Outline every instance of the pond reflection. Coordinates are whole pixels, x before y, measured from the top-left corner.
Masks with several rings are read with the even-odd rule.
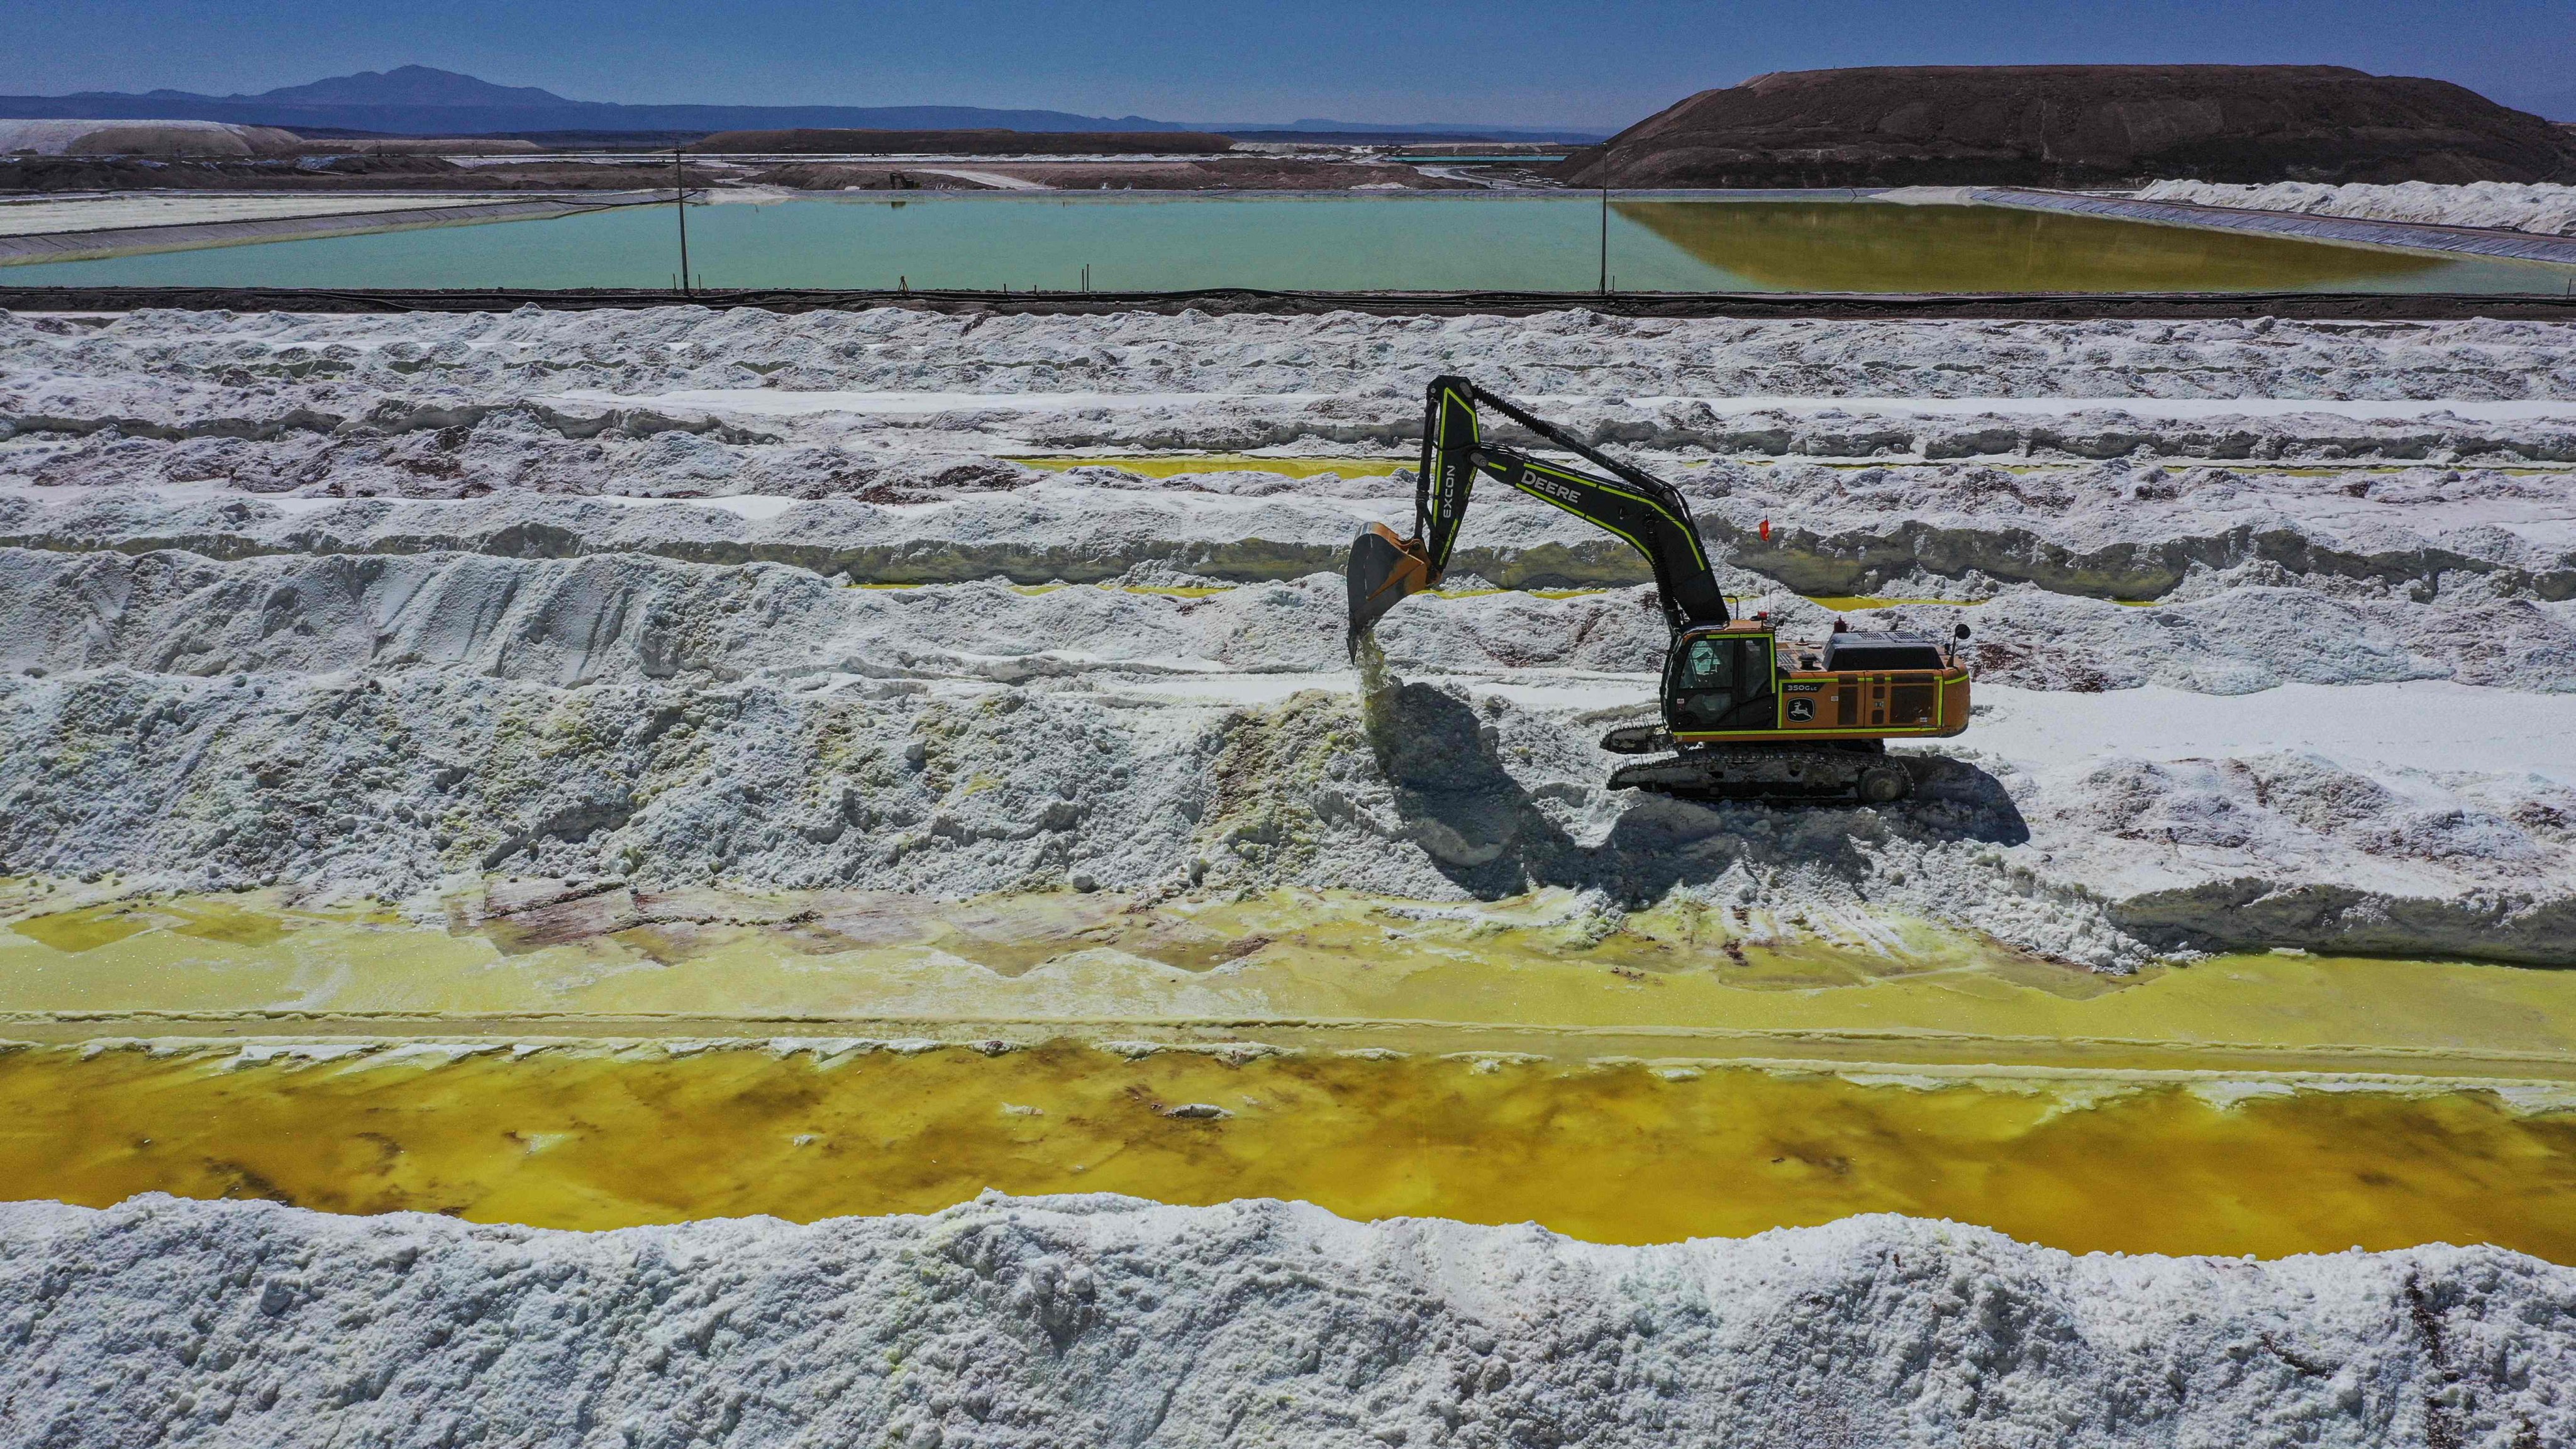
[[[1830,292],[2131,292],[2341,289],[2416,277],[2455,266],[2441,258],[2311,242],[2275,236],[2145,224],[2095,217],[1969,205],[1904,206],[1846,202],[1734,203],[1638,201],[1613,203],[1614,212],[1709,267],[1735,273],[1756,287]]]
[[[1785,291],[2303,291],[2412,278],[2453,265],[2440,258],[2193,227],[2165,227],[1995,206],[1908,206],[1828,201],[1617,201],[1612,210],[1704,264]]]

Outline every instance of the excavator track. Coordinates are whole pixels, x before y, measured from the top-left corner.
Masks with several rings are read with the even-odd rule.
[[[1609,779],[1609,788],[1641,790],[1696,801],[1793,802],[1885,804],[1905,798],[1913,788],[1912,774],[1880,748],[1847,748],[1758,745],[1713,745],[1688,748],[1663,758],[1622,766]]]

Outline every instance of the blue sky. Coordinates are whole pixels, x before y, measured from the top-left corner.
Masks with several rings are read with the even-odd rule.
[[[2576,117],[2576,0],[2122,0],[1812,0],[1808,3],[1565,3],[1561,0],[1273,3],[1256,0],[915,0],[894,4],[751,3],[747,0],[576,0],[11,0],[10,45],[0,48],[0,93],[57,93],[76,89],[250,91],[413,62],[602,101],[1026,106],[1182,120],[1466,121],[1611,128],[1631,122],[1691,92],[1772,70],[1867,64],[2050,62],[2318,62],[2451,79],[2519,105],[2565,96],[2558,113]]]

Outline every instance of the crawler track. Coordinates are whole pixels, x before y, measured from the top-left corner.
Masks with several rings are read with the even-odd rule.
[[[1890,803],[1912,793],[1912,775],[1871,741],[1843,747],[1705,746],[1619,768],[1609,780],[1612,789],[1635,789],[1693,800],[1777,803]]]

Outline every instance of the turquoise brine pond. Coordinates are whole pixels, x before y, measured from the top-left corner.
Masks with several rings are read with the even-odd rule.
[[[1505,290],[1590,292],[1600,284],[1604,218],[1593,196],[1040,195],[983,193],[819,198],[689,208],[690,266],[707,288],[1077,289],[1127,292],[1239,287],[1287,290]],[[1858,200],[1620,200],[1608,206],[1607,265],[1618,291],[2014,292],[2315,291],[2565,293],[2576,269],[2537,263],[2405,253],[2279,237],[1980,206],[1908,206]],[[6,285],[168,285],[393,288],[669,287],[678,273],[674,208],[646,205],[563,217],[0,268]]]

